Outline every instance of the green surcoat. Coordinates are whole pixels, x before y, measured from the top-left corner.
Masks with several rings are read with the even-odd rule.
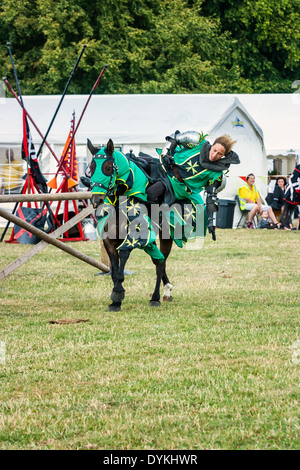
[[[217,171],[217,172],[205,169],[200,164],[199,158],[201,149],[206,141],[204,139],[200,144],[191,149],[188,149],[177,147],[177,151],[173,157],[176,165],[183,180],[183,182],[178,181],[178,180],[171,170],[169,170],[164,164],[163,159],[160,155],[160,161],[172,185],[176,199],[187,199],[198,204],[204,204],[203,200],[200,194],[207,185],[211,184],[218,179],[222,179],[223,175],[223,171]]]

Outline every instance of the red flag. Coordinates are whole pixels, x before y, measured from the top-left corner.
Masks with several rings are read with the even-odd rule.
[[[34,180],[37,185],[43,192],[47,192],[47,184],[46,186],[47,180],[43,175],[40,169],[33,142],[26,114],[25,109],[23,109],[23,137],[21,153],[24,160],[28,161],[28,165],[30,166],[32,175]]]

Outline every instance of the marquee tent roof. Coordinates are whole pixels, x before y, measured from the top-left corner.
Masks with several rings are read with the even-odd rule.
[[[115,143],[130,144],[164,142],[165,136],[177,129],[181,131],[190,130],[201,130],[208,134],[236,102],[241,104],[245,113],[252,117],[252,122],[258,133],[263,137],[267,155],[285,154],[291,149],[300,154],[300,95],[295,94],[252,94],[224,95],[212,94],[204,95],[198,94],[164,95],[94,95],[91,99],[76,134],[76,144],[85,144],[87,137],[96,144],[105,143],[108,138],[112,138]],[[66,95],[47,139],[49,143],[64,144],[69,131],[73,110],[77,123],[88,98],[86,95]],[[22,111],[15,98],[1,98],[0,103],[0,144],[19,144],[22,139]],[[23,96],[26,109],[42,133],[45,134],[60,99],[58,95],[51,96]],[[31,129],[34,141],[38,143],[41,139],[32,124]]]

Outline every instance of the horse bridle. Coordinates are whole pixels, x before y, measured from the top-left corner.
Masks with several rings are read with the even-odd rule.
[[[110,176],[110,180],[108,186],[109,187],[107,187],[101,183],[97,182],[93,183],[91,186],[91,190],[95,187],[99,187],[105,189],[106,191],[105,196],[106,196],[111,192],[113,185],[113,178],[115,171],[118,172],[118,167],[115,162],[114,158],[115,157],[102,154],[98,154],[93,157],[93,160],[98,159],[99,159],[107,161],[111,161],[112,163],[113,170]],[[92,174],[93,175],[94,171]]]

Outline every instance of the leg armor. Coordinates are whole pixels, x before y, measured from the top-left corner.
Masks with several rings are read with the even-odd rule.
[[[215,242],[216,238],[215,232],[216,222],[216,213],[218,210],[218,201],[217,193],[219,192],[222,185],[222,181],[216,180],[215,179],[214,183],[205,187],[206,195],[206,209],[208,220],[208,231],[212,234],[212,238]]]

